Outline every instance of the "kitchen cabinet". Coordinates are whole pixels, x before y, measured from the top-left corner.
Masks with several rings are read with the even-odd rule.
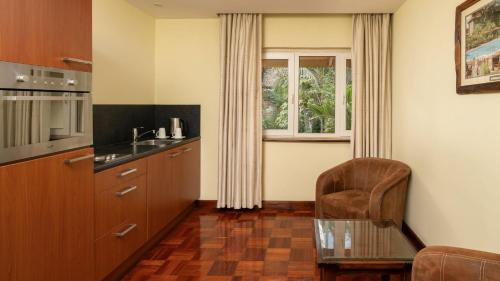
[[[200,195],[200,142],[194,142],[184,146],[180,149],[182,153],[181,162],[181,171],[177,172],[180,174],[179,178],[181,182],[180,184],[181,210],[186,208],[191,205],[194,201],[199,199]]]
[[[144,158],[96,174],[95,215],[96,280],[101,280],[105,277],[137,250],[147,241],[147,175],[148,171],[147,162]]]
[[[0,280],[30,281],[34,280],[43,281],[87,281],[94,280],[94,184],[92,147],[77,150],[0,167],[0,276]]]
[[[96,280],[102,280],[116,273],[115,270],[143,246],[154,239],[160,233],[173,224],[175,219],[191,206],[200,196],[200,141],[195,141],[159,153],[100,172],[95,175],[95,207],[96,211],[95,222]]]
[[[148,158],[148,166],[150,167],[148,175],[148,184],[149,188],[148,197],[148,236],[152,237],[165,227],[174,217],[175,213],[179,210],[178,203],[176,199],[179,196],[175,186],[172,169],[175,169],[174,162],[177,151],[166,151]]]
[[[147,181],[147,177],[144,175],[138,177],[114,186],[96,195],[95,207],[96,211],[95,235],[97,239],[111,232],[113,228],[122,224],[127,221],[135,218],[139,221],[146,221],[142,217],[146,215]]]
[[[148,162],[144,159],[134,161],[100,172],[95,175],[95,183],[97,192],[101,192],[112,186],[114,186],[135,178],[139,176],[147,174],[148,168]]]
[[[92,0],[43,0],[17,0],[15,1],[2,1],[0,9],[0,61],[5,61],[28,64],[91,72],[92,68],[90,63],[92,59]],[[73,61],[65,61],[64,58],[71,58]]]
[[[176,217],[191,205],[194,201],[199,199],[200,191],[200,142],[196,141],[171,150],[152,156],[148,158],[148,186],[149,190],[148,195],[148,207],[149,237],[152,237],[165,227]]]

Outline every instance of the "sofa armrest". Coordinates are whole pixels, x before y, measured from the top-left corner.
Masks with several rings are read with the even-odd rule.
[[[414,260],[411,280],[416,281],[433,281],[448,280],[465,280],[469,281],[492,280],[500,280],[500,255],[496,254],[472,250],[441,246],[432,246],[424,249],[418,253]]]
[[[406,198],[406,194],[410,172],[411,171],[403,169],[390,176],[385,179],[374,187],[371,193],[369,207],[369,212],[371,220],[393,220],[401,229],[403,217]]]

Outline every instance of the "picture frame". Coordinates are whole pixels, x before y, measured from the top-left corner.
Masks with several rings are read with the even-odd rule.
[[[456,89],[458,94],[472,94],[500,92],[500,24],[498,20],[500,9],[500,0],[468,0],[456,8],[455,38]]]

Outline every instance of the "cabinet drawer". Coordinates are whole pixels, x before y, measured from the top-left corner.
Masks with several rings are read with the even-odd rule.
[[[143,175],[136,178],[121,182],[121,183],[113,187],[96,194],[95,203],[95,237],[99,238],[108,233],[115,227],[131,219],[146,215],[147,193],[147,175]]]
[[[143,218],[130,220],[112,229],[112,232],[101,238],[96,241],[96,258],[95,262],[96,268],[96,280],[101,280],[109,274],[146,242],[147,236],[146,217],[144,216]]]
[[[124,164],[96,174],[95,177],[95,184],[96,192],[100,192],[106,189],[111,188],[128,180],[135,178],[144,174],[147,172],[147,159],[141,159],[139,160]]]

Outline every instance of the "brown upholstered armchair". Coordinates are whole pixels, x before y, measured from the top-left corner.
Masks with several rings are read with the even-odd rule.
[[[321,174],[317,180],[316,193],[316,217],[321,218],[346,219],[358,219],[391,220],[401,228],[404,215],[408,183],[411,170],[406,164],[392,160],[373,158],[360,158],[351,160]]]
[[[443,280],[466,281],[500,281],[500,255],[491,253],[448,247],[435,246],[426,248],[418,253],[413,263],[412,276],[412,281],[439,281]]]

